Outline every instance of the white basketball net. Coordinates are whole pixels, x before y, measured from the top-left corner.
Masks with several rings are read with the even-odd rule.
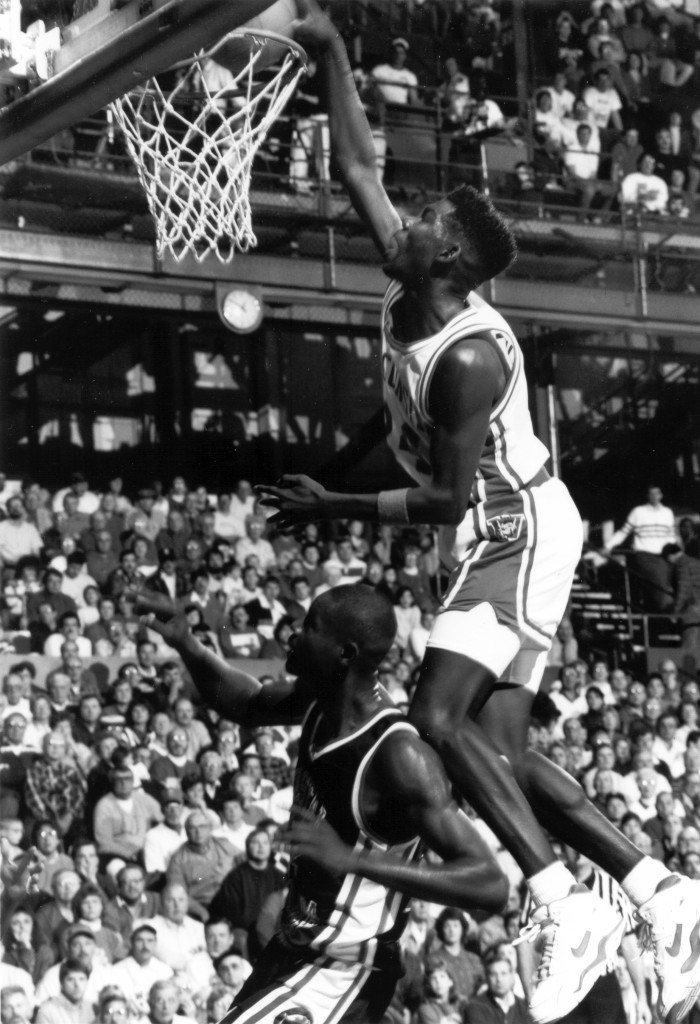
[[[112,111],[126,138],[127,147],[135,163],[156,227],[158,256],[169,250],[178,263],[191,251],[199,263],[213,252],[221,262],[230,263],[236,250],[244,252],[258,243],[252,227],[249,193],[253,160],[274,121],[279,117],[305,68],[305,52],[285,38],[286,50],[280,64],[265,68],[267,78],[263,81],[256,77],[268,37],[283,40],[273,33],[239,33],[250,45],[249,63],[235,74],[211,61],[215,48],[179,65],[177,85],[166,93],[156,77],[112,103]]]

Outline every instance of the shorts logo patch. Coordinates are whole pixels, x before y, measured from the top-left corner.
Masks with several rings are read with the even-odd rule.
[[[521,536],[525,523],[525,515],[521,513],[510,514],[506,513],[486,520],[486,524],[489,535],[491,539],[501,542],[512,542],[517,540]]]
[[[274,1024],[313,1024],[313,1016],[307,1007],[294,1006],[283,1011],[274,1019]]]

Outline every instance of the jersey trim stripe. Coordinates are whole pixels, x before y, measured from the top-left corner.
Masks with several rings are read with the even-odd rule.
[[[481,311],[473,310],[460,315],[450,323],[450,329],[441,340],[439,346],[430,358],[421,374],[416,395],[416,404],[421,414],[430,425],[434,426],[434,419],[430,416],[427,406],[428,392],[435,368],[443,354],[452,346],[462,340],[475,338],[486,342],[495,352],[504,368],[507,379],[504,393],[490,414],[490,420],[505,403],[515,386],[518,366],[517,358],[512,368],[508,366],[502,352],[489,336],[482,337],[476,332],[481,331],[488,332],[493,330],[493,326],[484,321],[473,322],[472,317]],[[401,346],[398,351],[410,351],[410,346]]]
[[[523,360],[519,347],[516,343],[514,350],[515,354],[515,358],[513,366],[510,370],[510,376],[503,394],[492,411],[491,418],[500,420],[503,412],[515,389],[519,377],[522,372]],[[515,340],[514,334],[512,339]]]
[[[359,728],[350,734],[328,744],[314,752],[310,750],[311,760],[314,761],[325,755],[334,751],[351,742],[368,730],[372,728],[382,718],[396,714],[396,708],[384,708],[368,721]]]
[[[364,881],[359,875],[349,874],[346,878],[336,898],[336,905],[330,916],[326,926],[311,943],[311,947],[326,952],[329,945],[338,938],[342,936],[345,925],[352,917],[351,910]],[[360,853],[370,851],[372,847],[369,839],[361,835],[355,843],[354,851]]]
[[[531,632],[538,641],[545,639],[548,645],[552,639],[549,634],[535,624],[528,616],[527,608],[529,585],[533,567],[536,548],[538,524],[535,506],[530,494],[525,490],[521,492],[523,503],[523,508],[528,524],[528,531],[526,547],[526,556],[523,560],[524,574],[521,569],[522,590],[519,577],[518,586],[520,605],[520,616],[523,629]]]
[[[370,976],[370,969],[362,965],[355,980],[344,997],[338,1001],[336,1009],[327,1019],[326,1024],[333,1024],[333,1022],[341,1020],[347,1008],[354,1000],[359,991]]]
[[[398,722],[391,726],[379,737],[374,745],[369,749],[360,763],[356,775],[351,798],[351,805],[355,823],[360,831],[365,833],[377,845],[386,850],[391,845],[377,833],[371,827],[363,817],[360,805],[360,796],[366,770],[377,749],[387,737],[397,730],[407,731],[413,735],[418,736],[417,730],[408,722]],[[409,838],[406,843],[413,842]]]
[[[262,1000],[251,1007],[249,1012],[236,1019],[238,1024],[261,1024],[264,1020],[272,1020],[272,1014],[289,1000],[290,996],[294,996],[303,990],[315,976],[328,966],[328,960],[325,958],[305,967],[296,975],[271,992]],[[221,1024],[226,1024],[228,1014],[222,1019]],[[236,1009],[234,1004],[232,1011]]]
[[[452,600],[463,584],[466,578],[472,563],[477,562],[480,556],[488,545],[488,541],[484,540],[475,547],[470,554],[465,557],[460,564],[459,570],[458,574],[443,599],[442,606],[444,610],[448,609]]]
[[[505,435],[505,427],[500,417],[495,417],[491,424],[491,432],[494,439],[494,457],[497,465],[500,469],[502,475],[510,484],[514,491],[520,490],[526,485],[522,479],[514,470],[508,458],[506,443],[504,439]]]

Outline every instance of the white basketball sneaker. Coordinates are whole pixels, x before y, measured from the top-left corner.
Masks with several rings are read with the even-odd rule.
[[[541,957],[534,981],[529,1011],[534,1024],[550,1024],[564,1016],[577,1006],[599,978],[613,968],[624,930],[623,920],[612,906],[583,886],[575,885],[567,896],[537,910],[533,915],[530,937],[540,935]]]
[[[648,928],[645,936],[654,953],[655,968],[659,983],[659,996],[658,1005],[660,1016],[669,1024],[676,1024],[687,1016],[700,994],[700,882],[674,874],[659,884],[653,896],[637,910],[639,915]]]

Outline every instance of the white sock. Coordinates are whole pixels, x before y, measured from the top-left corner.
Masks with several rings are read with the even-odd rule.
[[[652,897],[661,881],[670,876],[670,872],[661,861],[645,855],[642,860],[637,864],[620,883],[623,890],[635,906],[639,906]]]
[[[527,882],[534,902],[536,906],[546,905],[564,897],[568,895],[572,886],[576,884],[576,880],[569,870],[559,861],[555,861],[529,878]]]

